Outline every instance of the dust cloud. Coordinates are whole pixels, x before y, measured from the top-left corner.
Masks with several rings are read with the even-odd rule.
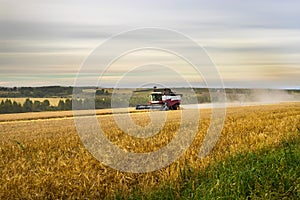
[[[262,103],[270,103],[291,102],[295,102],[300,101],[300,91],[298,90],[285,90],[265,89],[249,89],[245,90],[239,90],[227,94],[227,102],[232,103],[249,103],[253,102]]]

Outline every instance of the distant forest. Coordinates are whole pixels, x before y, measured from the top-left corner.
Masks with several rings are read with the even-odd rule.
[[[8,97],[12,98],[21,97],[32,97],[36,98],[63,97],[69,97],[72,95],[73,91],[73,87],[50,86],[49,86],[45,86],[47,87],[15,87],[11,88],[5,87],[0,87],[0,97],[8,98]]]
[[[46,99],[42,102],[37,100],[33,101],[28,98],[23,104],[10,100],[11,99],[2,100],[0,104],[0,114],[13,113],[35,112],[48,111],[57,111],[68,110],[72,110],[72,99],[60,100],[57,106],[51,106],[49,100]],[[78,107],[82,109],[87,109],[91,108],[92,99],[88,99],[82,100],[78,99],[80,100],[73,100],[74,102],[77,106]],[[96,109],[109,108],[110,106],[110,101],[107,99],[102,99],[96,98],[94,104],[95,102],[95,107]]]
[[[88,98],[84,99],[72,99],[73,87],[49,86],[45,87],[15,87],[11,88],[5,87],[0,87],[0,98],[8,98],[1,101],[0,104],[0,114],[9,113],[37,112],[44,111],[51,111],[72,110],[72,101],[82,109],[90,108],[91,103],[95,103],[95,109],[110,108],[111,102],[110,93],[106,90],[102,88],[95,91],[96,97],[95,99]],[[60,99],[57,106],[53,106],[47,98],[66,98],[65,100]],[[13,100],[13,98],[26,98],[25,102],[21,103]],[[92,89],[91,87],[83,87],[78,89],[82,91]],[[43,101],[36,100],[32,100],[29,98],[43,98]]]

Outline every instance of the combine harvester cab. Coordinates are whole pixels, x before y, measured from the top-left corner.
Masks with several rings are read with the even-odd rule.
[[[181,96],[181,95],[173,93],[170,89],[164,89],[163,92],[155,91],[152,92],[150,96],[150,98],[149,105],[137,105],[136,108],[138,110],[144,109],[161,110],[177,110],[180,108]]]

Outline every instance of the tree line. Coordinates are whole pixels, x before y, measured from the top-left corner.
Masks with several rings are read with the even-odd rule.
[[[111,98],[109,97],[104,97],[106,98],[86,99],[73,99],[59,100],[58,105],[56,106],[50,105],[50,104],[49,100],[45,99],[44,101],[40,101],[36,100],[33,101],[28,98],[22,104],[15,101],[9,100],[11,99],[2,100],[0,104],[0,114],[13,113],[35,112],[48,111],[53,111],[72,110],[72,103],[74,103],[77,109],[94,109],[110,108],[111,104]],[[94,107],[92,106],[90,105],[94,105]]]
[[[11,87],[13,88],[5,87],[0,87],[0,97],[11,98],[21,97],[30,98],[45,98],[56,97],[67,98],[71,96],[73,92],[74,87],[68,86],[70,87],[56,86],[46,86],[42,87]],[[96,89],[96,95],[109,95],[109,93],[108,89],[101,88],[83,87],[77,87],[79,88],[75,88],[79,91],[83,91],[86,89]]]
[[[0,104],[0,112],[1,114],[8,113],[14,113],[31,112],[50,111],[61,110],[61,104],[62,106],[61,99],[58,106],[53,106],[49,104],[51,103],[47,99],[43,101],[42,102],[37,100],[33,101],[28,98],[28,100],[27,98],[23,104],[10,100],[11,99],[2,100]],[[66,100],[66,103],[69,104],[69,101]],[[71,106],[72,108],[72,104],[70,104]]]
[[[0,87],[0,97],[31,97],[40,98],[59,97],[67,97],[71,95],[73,91],[73,87],[50,86],[44,86],[46,87],[14,87],[12,88]]]

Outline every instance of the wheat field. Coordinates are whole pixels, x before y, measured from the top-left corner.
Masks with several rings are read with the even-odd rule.
[[[83,198],[94,199],[113,198],[116,193],[126,194],[137,188],[145,192],[152,190],[167,182],[172,182],[174,187],[179,187],[180,173],[187,164],[198,170],[203,170],[209,164],[231,156],[239,152],[254,151],[266,147],[272,147],[287,138],[299,136],[300,126],[300,103],[285,103],[283,104],[228,108],[224,125],[221,136],[213,150],[207,157],[200,159],[198,154],[210,122],[211,109],[200,109],[201,117],[197,134],[192,144],[182,157],[167,167],[150,173],[128,173],[115,170],[100,163],[85,149],[77,133],[71,113],[59,114],[53,118],[54,113],[37,113],[43,117],[39,121],[39,116],[32,117],[32,113],[23,113],[21,117],[17,114],[0,116],[0,199],[14,199],[19,198],[34,199]],[[180,123],[181,111],[167,111],[167,120],[161,132],[151,138],[143,139],[135,138],[122,132],[115,123],[112,115],[98,113],[97,117],[102,123],[102,127],[108,139],[125,150],[135,152],[149,152],[159,149],[171,141],[179,127]],[[148,112],[130,113],[133,120],[138,124],[142,126],[150,122]]]

